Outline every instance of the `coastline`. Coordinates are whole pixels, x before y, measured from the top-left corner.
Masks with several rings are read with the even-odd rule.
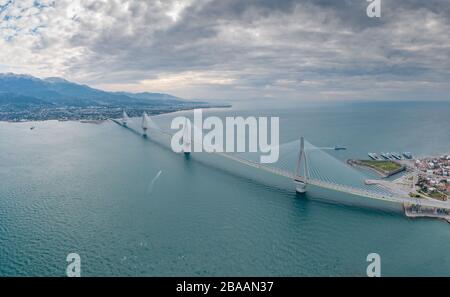
[[[411,208],[411,205],[405,204],[403,205],[405,216],[409,218],[427,218],[438,219],[444,221],[445,221],[450,224],[450,215],[445,214],[441,214],[426,212],[420,211],[422,212],[413,212]]]
[[[36,120],[27,120],[29,119],[21,120],[0,120],[0,123],[13,123],[17,124],[24,123],[24,124],[29,123],[48,122],[50,121],[67,122],[79,122],[85,124],[101,124],[111,119],[118,119],[114,117],[115,118],[90,118],[68,119],[56,118]],[[196,107],[182,108],[174,110],[158,111],[152,111],[146,110],[142,110],[145,111],[151,116],[156,116],[163,115],[180,112],[189,111],[197,109],[227,109],[232,108],[232,104],[222,105],[200,106]]]

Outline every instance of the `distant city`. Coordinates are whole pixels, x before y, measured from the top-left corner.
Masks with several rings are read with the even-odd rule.
[[[139,116],[144,112],[152,115],[197,108],[230,107],[226,104],[212,104],[201,101],[191,101],[166,94],[152,93],[106,92],[83,85],[76,84],[60,78],[53,78],[41,79],[26,75],[0,74],[0,121],[9,121],[13,122],[30,121],[55,120],[65,121],[69,120],[100,121],[110,118],[119,118],[125,109],[130,117]]]

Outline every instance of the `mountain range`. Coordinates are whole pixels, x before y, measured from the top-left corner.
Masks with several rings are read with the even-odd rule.
[[[32,106],[37,104],[49,106],[70,106],[75,107],[98,106],[151,106],[155,105],[164,106],[179,103],[186,103],[186,100],[166,94],[154,93],[138,93],[116,92],[108,92],[92,88],[86,85],[82,85],[71,82],[61,78],[53,78],[40,79],[32,76],[11,74],[0,74],[0,106],[5,104],[26,106],[28,104]]]
[[[186,109],[216,107],[220,105],[212,105],[208,103],[199,101],[190,101],[167,94],[145,92],[141,93],[119,92],[109,92],[97,89],[84,85],[74,83],[61,78],[54,77],[42,79],[27,75],[9,74],[0,74],[0,121],[48,120],[50,119],[77,120],[81,119],[96,120],[121,116],[123,108],[132,116],[141,115],[144,111],[150,114],[157,114]]]

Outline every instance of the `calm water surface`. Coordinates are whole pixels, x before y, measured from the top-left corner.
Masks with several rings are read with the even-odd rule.
[[[367,254],[375,251],[381,255],[383,275],[450,275],[450,225],[441,221],[425,219],[413,220],[405,218],[401,214],[320,202],[296,196],[291,190],[277,189],[205,164],[189,160],[108,121],[100,125],[52,121],[35,123],[0,123],[0,275],[65,275],[67,253],[77,252],[81,257],[83,275],[175,276],[208,275],[220,276],[241,275],[307,276],[311,275],[326,276],[332,275],[365,276]],[[280,116],[281,142],[289,142],[303,135],[318,146],[340,144],[348,146],[348,151],[338,153],[337,158],[365,157],[368,151],[410,151],[417,155],[450,152],[450,103],[342,103],[324,105],[298,104],[288,108],[260,108],[256,110],[244,106],[226,110],[213,110],[206,113],[222,116],[247,115]],[[161,123],[167,123],[174,114],[157,117]]]

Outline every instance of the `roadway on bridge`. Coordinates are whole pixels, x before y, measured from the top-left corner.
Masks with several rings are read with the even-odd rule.
[[[436,200],[435,201],[408,197],[404,194],[394,193],[384,187],[377,185],[366,185],[364,176],[348,165],[309,143],[307,143],[306,151],[307,151],[309,167],[307,182],[309,185],[330,190],[349,194],[373,199],[401,204],[413,204],[428,207],[450,209],[450,203]],[[243,155],[218,152],[214,153],[228,159],[253,168],[288,178],[292,180],[296,177],[294,171],[286,169],[259,163],[253,160],[250,160]],[[326,159],[326,163],[335,165],[334,170],[338,172],[340,176],[346,176],[340,172],[349,172],[353,170],[353,176],[361,175],[361,179],[359,185],[349,185],[337,180],[329,174],[323,173],[323,169],[318,170],[320,166],[315,167],[313,160],[315,160],[309,156],[320,153],[320,159]],[[149,131],[151,133],[156,133],[164,137],[169,144],[172,134],[159,128],[152,120]],[[284,146],[290,148],[289,151],[285,152],[285,156],[294,156],[295,147],[300,148],[299,141],[297,146],[295,141]],[[129,121],[127,128],[137,134],[141,134],[141,130],[139,124]],[[278,164],[291,167],[286,161],[282,161]],[[122,122],[115,120],[111,120],[115,123],[123,127]],[[283,155],[283,150],[280,145],[281,160]],[[297,155],[299,151],[297,148]],[[378,184],[382,185],[382,182]]]

